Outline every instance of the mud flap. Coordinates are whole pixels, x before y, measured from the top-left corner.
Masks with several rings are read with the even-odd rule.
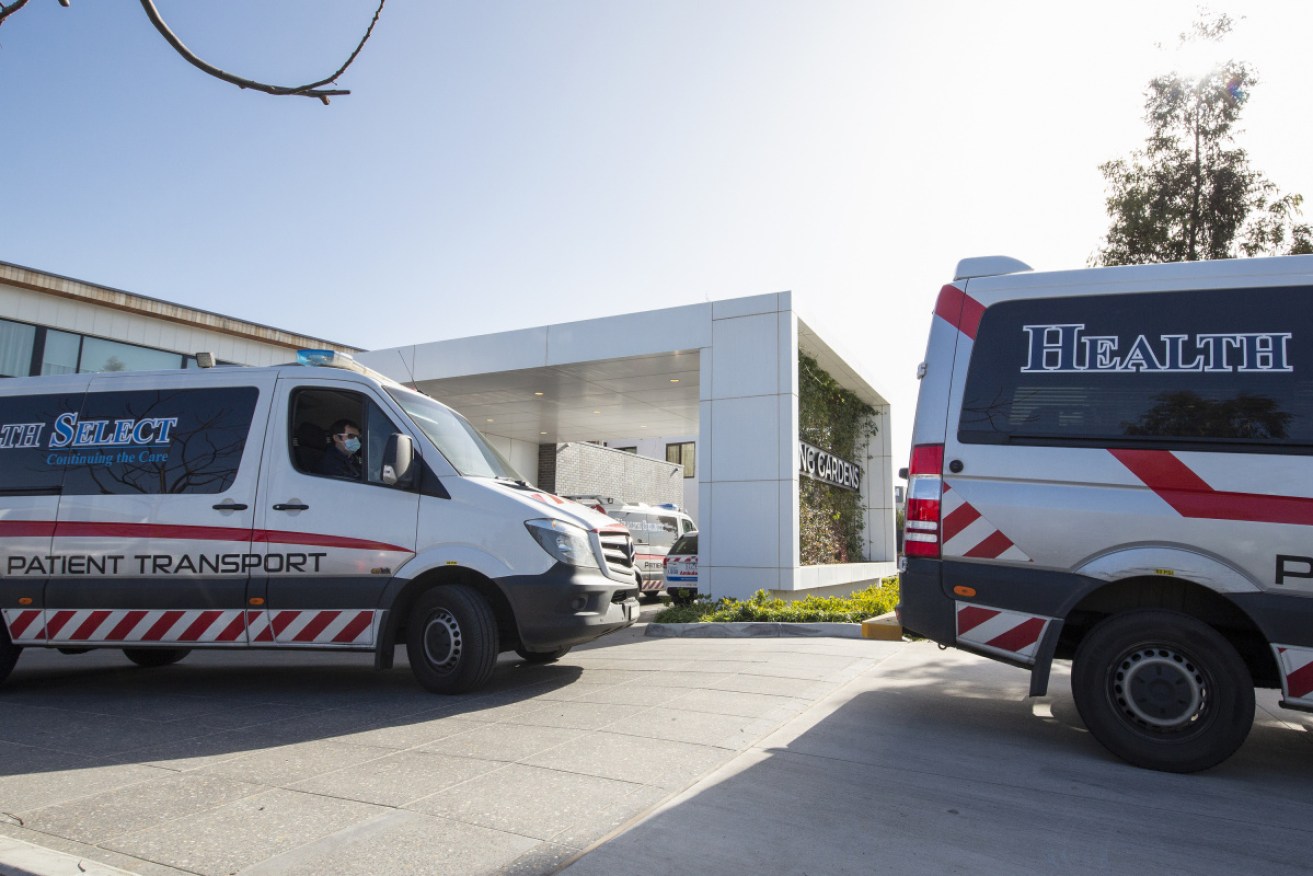
[[[1055,618],[1049,624],[1039,643],[1031,670],[1030,697],[1038,697],[1046,695],[1049,681],[1051,666],[1063,624],[1063,619]]]

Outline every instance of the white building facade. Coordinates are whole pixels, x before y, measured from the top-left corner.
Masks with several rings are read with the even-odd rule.
[[[888,403],[794,308],[792,293],[769,294],[528,329],[363,352],[357,348],[14,265],[0,262],[0,377],[93,371],[196,367],[195,353],[210,352],[221,364],[264,365],[291,361],[297,348],[320,348],[352,353],[369,366],[431,394],[467,416],[529,480],[537,481],[541,448],[570,442],[592,442],[669,462],[670,477],[682,480],[683,506],[699,524],[700,589],[715,596],[747,597],[762,589],[784,597],[845,592],[895,572],[896,553]],[[814,566],[800,565],[799,491],[801,455],[798,435],[800,350],[813,357],[837,382],[876,410],[877,434],[853,462],[861,471],[865,562]]]
[[[687,453],[685,504],[699,525],[699,588],[716,596],[747,597],[759,589],[783,596],[844,592],[897,571],[888,403],[794,310],[792,293],[777,293],[474,337],[378,350],[359,356],[366,365],[414,385],[461,411],[532,481],[536,474],[539,444],[590,440],[668,460]],[[799,349],[814,357],[837,382],[876,409],[877,433],[856,463],[862,472],[866,562],[815,566],[800,565],[799,518],[800,447],[798,437]]]

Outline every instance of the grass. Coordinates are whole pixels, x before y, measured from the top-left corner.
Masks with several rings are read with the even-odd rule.
[[[713,601],[702,597],[690,605],[668,607],[652,620],[656,623],[748,622],[829,622],[856,623],[891,611],[898,601],[898,579],[892,576],[866,589],[845,597],[829,597],[811,596],[794,602],[769,597],[764,590],[758,590],[750,599],[742,601],[728,598]]]

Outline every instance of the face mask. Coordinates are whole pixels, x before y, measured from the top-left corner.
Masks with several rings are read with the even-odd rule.
[[[344,442],[344,447],[349,454],[353,454],[359,451],[361,447],[361,443],[358,437],[353,436],[345,439]]]

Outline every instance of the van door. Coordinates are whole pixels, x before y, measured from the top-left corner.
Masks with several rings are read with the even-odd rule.
[[[66,466],[52,553],[59,563],[46,588],[47,641],[68,646],[118,644],[130,647],[167,644],[241,645],[245,642],[244,603],[261,443],[274,375],[252,372],[104,375],[93,378],[82,406],[61,413],[51,429],[48,458]]]
[[[381,464],[387,438],[394,433],[412,434],[387,412],[389,407],[368,383],[318,378],[294,380],[284,377],[279,381],[274,413],[270,420],[256,532],[257,549],[264,551],[263,573],[251,582],[250,600],[263,600],[263,614],[252,640],[256,645],[367,648],[374,645],[381,616],[378,603],[382,592],[400,566],[414,556],[419,496],[414,490],[385,485]],[[349,461],[342,457],[332,433],[360,433],[361,448]]]
[[[80,410],[89,377],[51,379],[51,387],[60,387],[59,391],[33,395],[7,396],[0,400],[4,413],[0,428],[0,496],[4,497],[0,514],[0,543],[3,547],[3,576],[8,586],[0,589],[0,612],[12,641],[21,644],[36,644],[45,641],[44,589],[56,565],[51,550],[60,494],[63,487],[64,465],[46,449],[54,422],[62,413]]]

